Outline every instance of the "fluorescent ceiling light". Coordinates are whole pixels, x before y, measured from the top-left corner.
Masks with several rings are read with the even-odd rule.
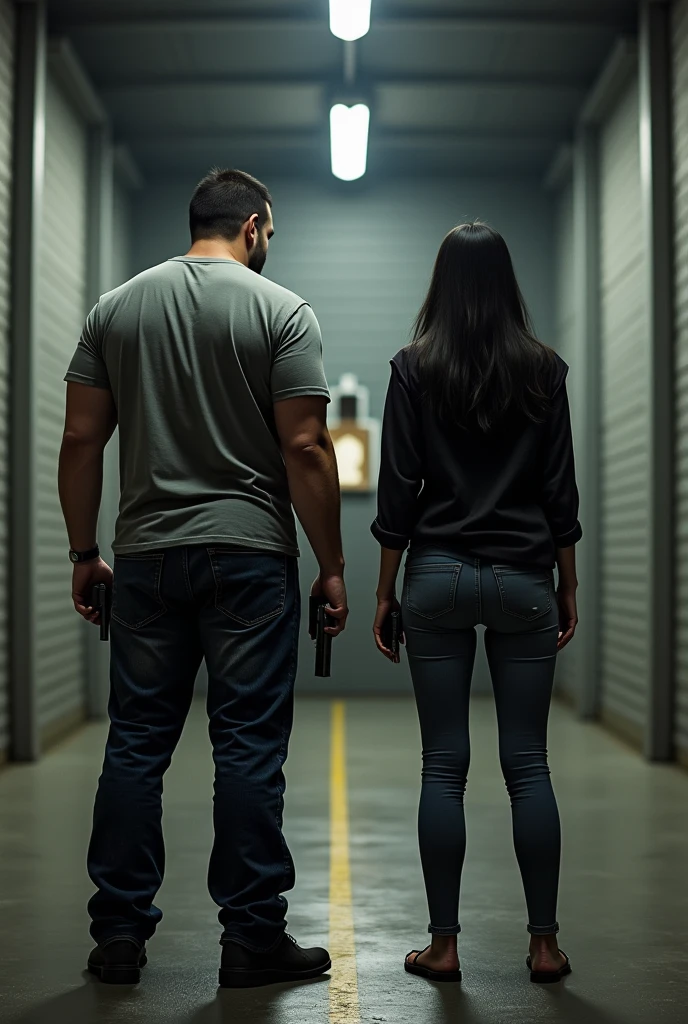
[[[330,27],[333,34],[340,39],[347,41],[354,41],[366,35],[370,29],[371,15],[371,0],[330,0]]]
[[[337,104],[332,107],[330,115],[331,137],[332,171],[335,177],[348,181],[356,180],[366,173],[370,114],[370,109],[364,104],[359,104],[349,107],[343,104]]]

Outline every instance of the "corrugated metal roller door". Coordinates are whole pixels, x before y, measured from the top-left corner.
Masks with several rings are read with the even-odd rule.
[[[7,534],[8,512],[8,429],[9,425],[8,390],[10,311],[10,246],[12,143],[14,9],[11,2],[0,0],[0,760],[6,755],[9,746],[8,655],[7,576],[8,553]]]
[[[675,743],[679,757],[688,767],[688,2],[683,1],[674,7],[674,69],[675,171],[676,274],[677,402],[676,456],[677,498],[676,522],[677,532],[676,555],[677,576],[676,615],[676,682]]]
[[[63,422],[65,385],[61,381],[83,325],[86,297],[87,132],[83,123],[50,75],[47,82],[46,115],[45,185],[39,268],[38,354],[36,368],[37,408],[37,631],[37,702],[39,729],[44,740],[49,740],[83,717],[86,691],[86,665],[83,624],[76,616],[71,601],[71,569],[67,557],[68,542],[59,506],[56,471]]]
[[[131,275],[132,206],[130,192],[124,184],[115,178],[113,189],[111,275],[111,286],[115,288],[127,281]],[[112,564],[113,557],[111,547],[114,535],[119,503],[119,455],[118,432],[116,431],[106,450],[103,495],[99,525],[99,544]]]
[[[113,191],[112,243],[112,287],[118,287],[131,277],[132,205],[130,192],[122,182],[115,179]],[[108,558],[112,558],[111,546],[114,536],[119,500],[119,470],[118,459],[119,455],[118,432],[115,433],[106,450],[103,498],[99,528],[99,541]]]
[[[555,346],[560,354],[571,366],[575,361],[576,329],[577,325],[574,266],[574,188],[572,178],[561,190],[557,198],[555,213],[556,221],[556,310],[557,314]],[[579,645],[574,641],[559,655],[557,667],[557,686],[570,699],[576,698],[578,658]],[[575,373],[570,373],[567,383],[573,418],[576,405],[575,400]]]
[[[641,202],[638,80],[629,86],[600,131],[601,361],[601,674],[601,707],[604,720],[636,743],[641,741],[647,716],[649,680],[649,390],[649,351],[648,288]]]
[[[130,265],[131,261],[130,251],[131,247],[131,223],[132,217],[130,193],[124,184],[115,179],[113,190],[113,214],[112,275],[112,286],[116,287],[128,280],[131,275]]]
[[[131,202],[129,192],[123,183],[115,179],[113,189],[111,271],[108,286],[117,287],[130,277],[131,217]],[[105,451],[102,501],[98,529],[98,538],[103,556],[112,566],[113,558],[111,545],[114,537],[119,501],[119,455],[118,432],[116,431]],[[90,713],[101,718],[106,714],[109,692],[109,650],[107,644],[101,644],[95,635],[91,632],[89,645],[90,699]]]

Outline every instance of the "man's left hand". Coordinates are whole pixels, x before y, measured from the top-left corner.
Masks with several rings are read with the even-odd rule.
[[[93,587],[103,582],[111,591],[113,582],[113,570],[99,557],[92,561],[75,565],[73,571],[72,597],[75,609],[84,619],[96,625],[99,621],[99,613],[92,607],[92,595]]]

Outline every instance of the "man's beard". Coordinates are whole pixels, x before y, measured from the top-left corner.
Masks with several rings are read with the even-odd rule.
[[[249,269],[258,274],[261,274],[267,259],[267,248],[264,248],[258,243],[252,253],[250,254],[248,264]]]

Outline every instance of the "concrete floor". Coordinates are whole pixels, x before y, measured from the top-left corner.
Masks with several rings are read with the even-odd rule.
[[[496,759],[492,702],[476,699],[473,711],[473,761],[468,797],[469,848],[462,909],[464,986],[432,986],[402,972],[403,954],[426,943],[427,917],[414,832],[419,776],[419,740],[413,705],[407,700],[358,700],[347,703],[351,850],[360,1006],[359,1014],[337,1016],[338,1024],[365,1022],[493,1024],[678,1024],[688,1019],[687,921],[688,917],[688,775],[672,768],[649,765],[599,729],[577,723],[564,707],[554,708],[550,747],[565,831],[565,855],[560,913],[562,947],[571,955],[576,973],[562,985],[544,989],[530,985],[523,961],[527,947],[522,895],[511,846],[508,806]],[[85,904],[92,890],[83,866],[91,806],[104,737],[103,725],[90,726],[33,767],[11,768],[0,774],[0,1016],[2,1024],[284,1024],[328,1024],[328,978],[303,987],[281,986],[241,993],[216,991],[218,948],[215,909],[204,888],[211,833],[211,767],[202,708],[196,706],[166,785],[167,878],[159,900],[166,917],[150,948],[151,963],[139,988],[104,987],[82,972],[89,945]],[[306,698],[299,703],[289,766],[288,835],[297,862],[298,886],[290,898],[289,929],[304,943],[326,943],[328,924],[328,773],[330,708],[328,702]]]

